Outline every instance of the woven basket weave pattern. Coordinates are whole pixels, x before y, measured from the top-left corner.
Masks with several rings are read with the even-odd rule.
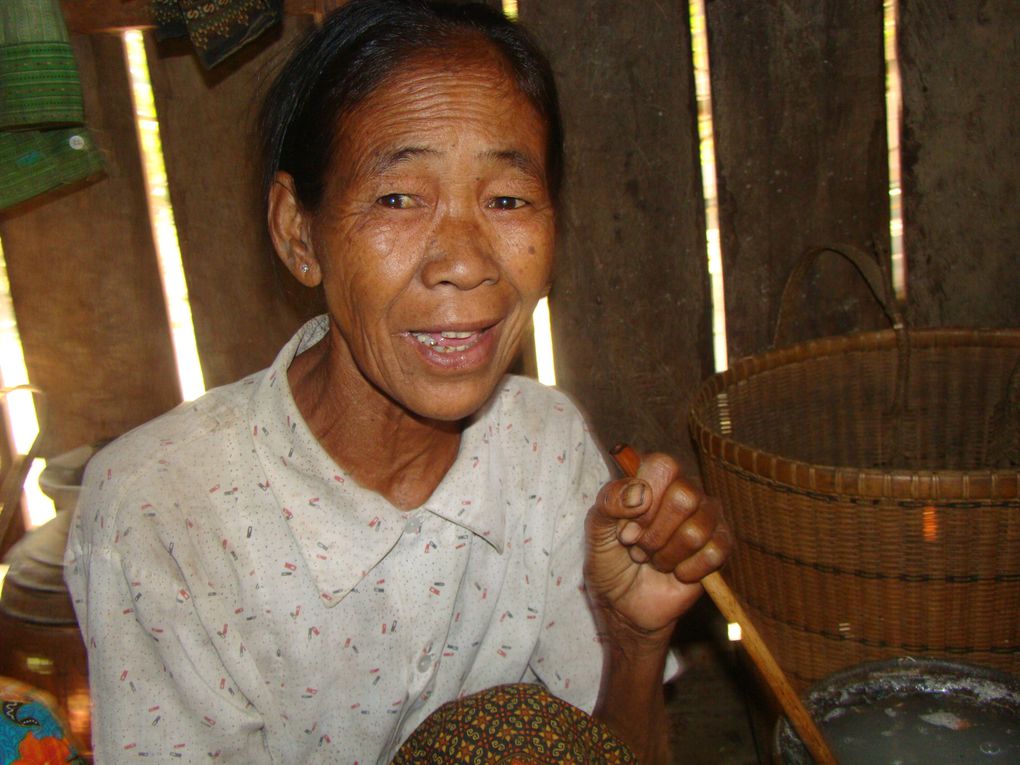
[[[858,663],[904,655],[927,656],[977,662],[1020,675],[1020,467],[989,447],[1003,428],[1016,427],[1015,411],[1003,412],[1002,400],[1020,356],[1020,332],[912,331],[906,413],[894,414],[897,349],[893,331],[829,338],[746,359],[705,382],[692,408],[691,423],[709,490],[722,499],[738,543],[725,575],[746,603],[784,669],[802,689],[832,672]]]

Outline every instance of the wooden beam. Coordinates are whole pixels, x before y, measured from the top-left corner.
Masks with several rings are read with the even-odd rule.
[[[151,0],[61,0],[66,24],[71,32],[88,34],[100,32],[114,32],[132,28],[148,28],[153,26],[150,9]],[[326,8],[337,5],[336,0],[284,0],[285,13],[299,15],[318,15]]]
[[[62,0],[62,4],[65,21],[71,32],[86,33],[105,31],[115,31],[135,27],[152,26],[150,14],[150,0]]]

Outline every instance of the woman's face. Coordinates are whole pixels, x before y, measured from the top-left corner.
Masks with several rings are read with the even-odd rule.
[[[536,302],[548,292],[554,244],[554,212],[546,181],[546,129],[544,121],[507,75],[496,54],[484,43],[466,43],[460,51],[418,56],[399,68],[343,120],[321,205],[311,219],[310,236],[334,326],[347,347],[341,358],[388,398],[421,417],[454,421],[475,412],[488,398],[513,359]]]

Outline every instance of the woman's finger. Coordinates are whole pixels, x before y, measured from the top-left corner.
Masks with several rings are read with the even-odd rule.
[[[710,541],[691,556],[680,562],[674,569],[674,574],[679,581],[686,583],[693,583],[699,581],[709,574],[721,568],[728,556],[732,547],[732,537],[725,524],[720,524],[717,528]]]
[[[649,557],[651,563],[658,571],[671,572],[684,561],[693,556],[712,542],[721,522],[721,507],[718,501],[693,490],[688,485],[681,485],[669,493],[669,502],[664,502],[651,526],[642,534],[637,543]]]
[[[630,559],[637,564],[648,563],[662,573],[672,573],[680,583],[693,584],[720,568],[728,556],[732,546],[731,534],[723,519],[722,506],[718,500],[705,494],[697,481],[682,478],[678,462],[665,454],[648,454],[642,458],[629,447],[622,446],[617,449],[617,462],[628,475],[636,474],[646,481],[654,494],[647,511],[629,520],[619,520],[617,540],[627,546]]]
[[[632,544],[640,535],[643,527],[633,520],[649,513],[653,499],[653,493],[647,482],[641,479],[629,477],[612,481],[604,485],[600,491],[586,521],[589,543],[596,548],[606,545],[621,543],[627,545]]]
[[[625,546],[634,545],[654,522],[658,514],[663,494],[678,474],[678,468],[673,458],[663,454],[650,454],[643,457],[636,476],[631,477],[632,486],[622,490],[617,501],[626,505],[628,500],[635,496],[638,486],[642,487],[642,502],[638,504],[632,501],[627,509],[618,509],[608,508],[609,512],[619,518],[628,518],[628,521],[619,525],[618,541]],[[642,562],[648,557],[638,553],[635,562]],[[615,499],[611,493],[606,500],[612,504]]]

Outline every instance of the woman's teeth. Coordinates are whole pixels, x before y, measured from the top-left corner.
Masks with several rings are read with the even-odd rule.
[[[462,352],[468,349],[477,342],[477,333],[466,331],[444,331],[436,333],[411,332],[412,336],[421,343],[428,346],[433,350],[442,353]],[[471,342],[460,344],[454,344],[447,341],[464,340],[472,338]]]

